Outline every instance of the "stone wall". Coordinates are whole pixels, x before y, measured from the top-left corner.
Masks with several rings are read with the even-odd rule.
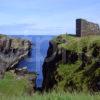
[[[100,35],[100,28],[98,24],[90,22],[86,20],[82,19],[77,19],[76,22],[76,35],[82,37],[82,36],[95,35]]]

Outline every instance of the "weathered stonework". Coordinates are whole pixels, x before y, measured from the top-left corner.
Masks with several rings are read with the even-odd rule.
[[[76,22],[76,35],[82,37],[82,36],[95,35],[100,35],[100,29],[99,25],[95,23],[89,22],[83,19],[77,19]]]

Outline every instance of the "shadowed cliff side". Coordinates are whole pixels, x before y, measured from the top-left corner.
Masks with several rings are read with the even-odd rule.
[[[23,58],[27,56],[31,48],[31,42],[30,41],[16,38],[11,38],[7,36],[3,35],[0,35],[0,77],[3,78],[3,76],[6,70],[12,69],[16,64],[18,64],[19,61]]]
[[[100,91],[100,36],[94,36],[78,37],[66,35],[62,35],[55,38],[51,41],[50,40],[50,45],[47,54],[47,56],[44,62],[43,67],[43,86],[42,84],[43,89],[48,91],[52,89],[57,89],[58,91],[60,90],[69,91],[71,92],[76,90],[79,91]]]
[[[42,86],[44,86],[42,88],[47,90],[53,88],[54,84],[58,83],[57,82],[55,78],[57,67],[58,62],[61,61],[62,57],[62,53],[61,49],[58,49],[58,44],[62,42],[62,43],[66,43],[67,41],[64,39],[62,39],[58,37],[59,41],[59,43],[54,42],[56,41],[51,40],[49,43],[49,47],[47,53],[47,57],[45,59],[43,66],[43,71],[42,69],[43,73],[43,82]]]

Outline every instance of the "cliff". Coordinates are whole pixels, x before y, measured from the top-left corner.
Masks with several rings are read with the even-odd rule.
[[[2,78],[6,70],[8,70],[14,68],[16,64],[18,64],[19,61],[23,58],[27,56],[31,48],[31,42],[27,40],[15,38],[11,38],[7,36],[3,35],[0,35],[0,78]]]
[[[95,36],[79,37],[67,35],[62,35],[60,36],[59,36],[50,41],[49,46],[48,53],[47,51],[47,56],[45,59],[43,66],[43,83],[42,88],[47,91],[53,89],[68,91],[72,92],[73,91],[100,91],[100,36]]]

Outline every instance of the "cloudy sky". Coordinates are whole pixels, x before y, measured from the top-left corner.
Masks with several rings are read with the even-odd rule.
[[[90,21],[96,22],[100,24],[100,0],[0,0],[0,33],[9,34],[27,34],[25,35],[34,34],[39,34],[44,35],[49,34],[53,35],[65,33],[75,33],[75,22],[76,18],[84,18]]]

